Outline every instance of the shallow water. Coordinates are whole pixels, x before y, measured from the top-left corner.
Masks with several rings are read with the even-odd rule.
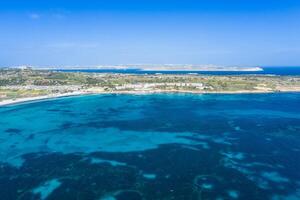
[[[300,93],[272,94],[212,95],[169,94],[141,95],[96,95],[66,98],[2,107],[0,109],[0,197],[4,199],[101,199],[109,200],[164,199],[300,199],[300,107]]]

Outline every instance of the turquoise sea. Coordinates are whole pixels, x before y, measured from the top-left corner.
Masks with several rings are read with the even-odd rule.
[[[238,94],[232,95],[210,94],[204,95],[176,94],[126,95],[95,95],[64,98],[0,107],[0,199],[6,200],[65,199],[109,200],[172,199],[202,199],[293,200],[300,199],[300,93],[275,93],[273,94]]]

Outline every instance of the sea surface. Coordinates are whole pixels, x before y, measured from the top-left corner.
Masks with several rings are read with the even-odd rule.
[[[126,73],[143,75],[144,74],[194,74],[215,75],[255,75],[253,74],[260,75],[277,75],[292,76],[296,76],[300,75],[300,67],[260,67],[264,70],[262,71],[144,71],[137,69],[126,69],[122,70],[106,69],[62,69],[56,70],[54,71],[69,72],[76,72],[97,73],[121,73],[126,74]]]
[[[183,94],[119,95],[94,95],[64,98],[0,107],[0,199],[6,200],[17,199],[22,200],[51,199],[116,200],[167,199],[178,200],[200,199],[293,200],[300,199],[300,93],[276,93],[272,94],[240,94],[232,95],[210,94],[201,95]]]

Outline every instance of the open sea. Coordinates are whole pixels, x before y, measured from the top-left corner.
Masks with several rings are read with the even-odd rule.
[[[155,74],[159,73],[160,74],[193,74],[214,75],[277,75],[292,76],[296,76],[300,75],[300,67],[260,67],[264,70],[262,71],[144,71],[137,69],[126,69],[122,70],[108,69],[62,69],[56,70],[54,71],[69,72],[76,72],[97,73],[121,73],[125,74],[127,73],[140,75],[147,74]]]
[[[238,199],[255,200],[300,200],[300,93],[275,93],[273,94],[237,94],[233,95],[213,94],[166,94],[132,95],[93,95],[62,98],[0,107],[0,199],[7,200],[74,200],[154,200],[158,199],[169,200],[209,199],[216,200]]]

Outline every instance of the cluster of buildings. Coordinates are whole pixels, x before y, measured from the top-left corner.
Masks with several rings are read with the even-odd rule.
[[[204,85],[201,83],[139,83],[135,84],[125,84],[120,86],[116,86],[116,90],[149,90],[154,89],[158,87],[193,87],[193,88],[201,90],[204,89]]]

